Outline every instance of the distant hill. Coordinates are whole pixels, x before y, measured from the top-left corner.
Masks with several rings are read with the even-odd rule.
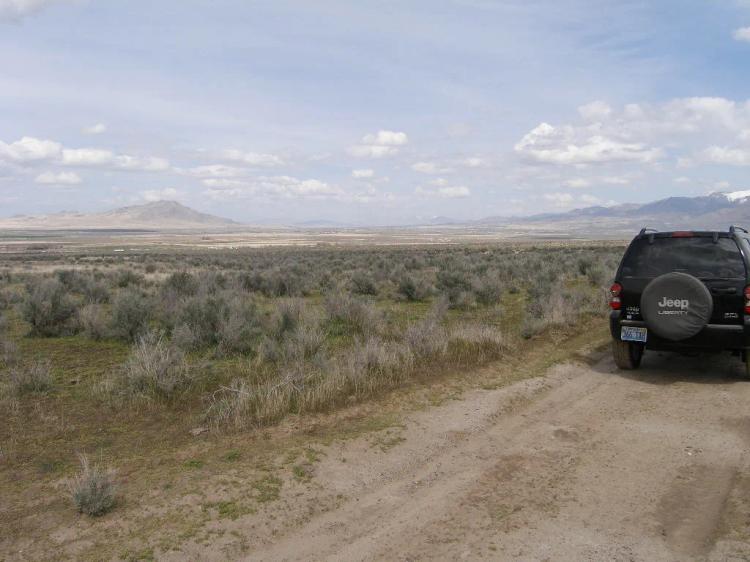
[[[129,206],[99,213],[85,214],[66,211],[49,215],[29,216],[17,216],[0,220],[0,229],[80,230],[84,229],[103,230],[168,230],[187,229],[192,230],[229,228],[241,226],[238,222],[197,211],[174,201],[158,201],[141,205]]]
[[[608,207],[596,206],[577,209],[562,213],[551,213],[522,217],[489,217],[474,223],[486,227],[499,227],[538,232],[545,231],[584,235],[626,234],[646,226],[663,230],[684,229],[726,230],[731,224],[750,227],[750,190],[728,193],[716,193],[694,197],[672,197],[644,204],[625,204]]]

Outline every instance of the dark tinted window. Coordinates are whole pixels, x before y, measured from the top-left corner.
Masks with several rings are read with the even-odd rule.
[[[727,238],[719,238],[716,244],[712,238],[702,237],[690,238],[654,238],[653,243],[649,243],[648,238],[635,241],[623,264],[622,277],[654,277],[674,271],[684,272],[703,279],[722,278],[745,278],[745,267],[738,247],[734,240]]]

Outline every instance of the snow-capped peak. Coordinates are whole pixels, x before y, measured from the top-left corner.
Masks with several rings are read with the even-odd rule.
[[[750,197],[750,190],[744,190],[738,191],[722,194],[731,202],[735,202],[744,200]]]

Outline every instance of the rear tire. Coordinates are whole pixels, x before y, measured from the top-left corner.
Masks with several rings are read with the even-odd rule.
[[[746,380],[750,380],[750,353],[744,350],[741,357],[744,365],[744,377]]]
[[[631,342],[625,342],[618,340],[613,340],[612,345],[613,356],[615,363],[619,369],[628,370],[633,370],[639,368],[643,354],[644,349],[642,345]]]

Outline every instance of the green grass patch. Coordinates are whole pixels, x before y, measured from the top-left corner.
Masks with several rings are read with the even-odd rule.
[[[282,486],[282,480],[273,475],[268,475],[251,483],[251,487],[255,492],[255,500],[259,503],[266,503],[278,500],[280,497]]]

